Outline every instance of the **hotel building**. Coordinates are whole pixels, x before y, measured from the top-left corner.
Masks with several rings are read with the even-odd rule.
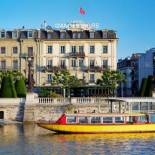
[[[28,60],[32,60],[32,72],[33,78],[35,82],[35,86],[49,86],[51,82],[52,78],[54,72],[61,70],[66,69],[73,75],[74,75],[80,79],[84,80],[89,84],[94,84],[97,79],[101,77],[103,71],[107,69],[116,70],[116,60],[117,40],[116,33],[112,30],[96,30],[88,26],[75,23],[71,23],[68,28],[64,29],[53,29],[49,27],[38,29],[29,29],[21,28],[23,29],[6,30],[0,29],[0,70],[6,71],[7,70],[18,70],[23,73],[27,78],[28,74]]]

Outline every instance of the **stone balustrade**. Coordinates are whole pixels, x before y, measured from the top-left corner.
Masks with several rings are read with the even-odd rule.
[[[39,98],[39,104],[69,104],[70,103],[70,99],[66,98]]]
[[[94,104],[105,103],[106,98],[102,98],[101,96],[100,98],[94,97],[96,98],[90,97],[82,97],[80,98],[71,98],[71,103],[74,104]]]
[[[75,97],[71,98],[39,98],[39,104],[70,104],[68,103],[75,104],[93,104],[104,103],[106,99],[107,98],[101,98],[81,97],[82,98],[78,97]]]

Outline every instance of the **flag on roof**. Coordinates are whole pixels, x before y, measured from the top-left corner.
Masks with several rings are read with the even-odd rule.
[[[85,15],[85,11],[81,6],[80,10],[80,14]]]

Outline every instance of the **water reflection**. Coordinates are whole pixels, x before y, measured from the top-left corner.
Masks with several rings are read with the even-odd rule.
[[[155,150],[154,146],[155,140],[155,133],[135,134],[93,134],[81,135],[71,134],[73,135],[54,134],[50,131],[40,128],[33,124],[22,125],[20,124],[18,125],[8,125],[0,128],[0,155],[10,154],[17,155],[55,155],[80,155],[78,154],[85,155],[96,155],[100,154],[104,155],[127,154],[151,154],[155,154]]]

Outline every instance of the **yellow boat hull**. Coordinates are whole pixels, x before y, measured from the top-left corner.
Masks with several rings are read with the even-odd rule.
[[[68,125],[60,124],[52,124],[38,123],[39,126],[46,129],[59,133],[128,133],[149,132],[155,132],[155,124],[124,124],[118,125],[120,124],[114,125],[116,124],[108,125],[91,125],[73,124],[66,124]]]

